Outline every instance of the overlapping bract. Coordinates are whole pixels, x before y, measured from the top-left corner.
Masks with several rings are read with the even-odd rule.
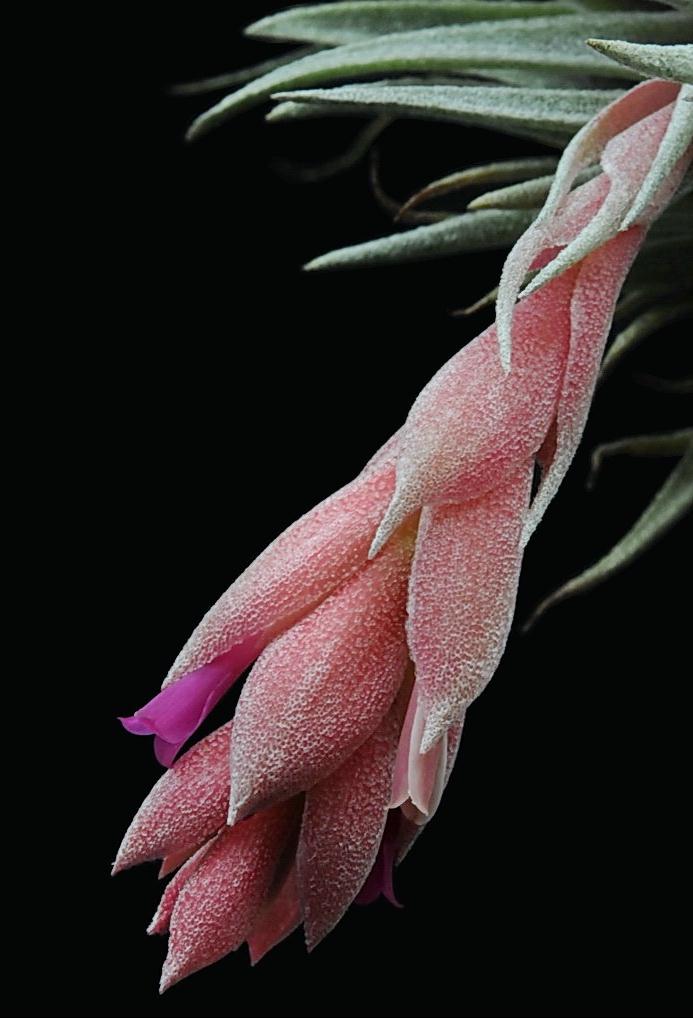
[[[436,810],[457,753],[466,710],[497,669],[511,625],[524,544],[566,472],[582,433],[616,298],[650,222],[675,191],[692,153],[683,152],[638,223],[620,230],[665,139],[677,98],[675,85],[645,84],[608,109],[597,126],[604,173],[565,195],[520,247],[506,275],[520,285],[525,268],[549,268],[599,221],[608,229],[599,242],[545,281],[512,307],[516,291],[509,290],[512,366],[506,372],[498,353],[499,324],[486,330],[445,365],[417,398],[403,428],[351,483],[302,518],[274,542],[211,609],[177,659],[161,693],[125,723],[131,731],[156,735],[160,757],[169,761],[253,658],[257,659],[241,694],[233,721],[192,748],[161,778],[135,817],[117,857],[116,870],[159,857],[166,872],[181,866],[167,887],[149,931],[170,933],[162,989],[248,942],[255,961],[303,921],[309,948],[329,932],[353,901],[370,901],[381,892],[393,900],[392,869]],[[543,472],[537,495],[529,498],[535,463]]]

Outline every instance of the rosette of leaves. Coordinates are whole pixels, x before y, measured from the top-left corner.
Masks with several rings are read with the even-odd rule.
[[[379,185],[375,160],[371,168],[375,195],[391,213],[397,229],[389,235],[325,253],[304,267],[314,272],[443,258],[465,252],[510,248],[550,199],[560,154],[569,145],[578,152],[580,131],[601,109],[640,79],[657,77],[682,83],[676,112],[659,156],[621,227],[635,220],[666,174],[693,139],[693,0],[634,2],[609,0],[337,0],[330,3],[295,6],[249,25],[247,35],[291,47],[254,67],[174,88],[179,95],[230,91],[193,121],[187,136],[193,141],[252,107],[271,103],[267,119],[278,123],[348,116],[364,121],[354,142],[341,156],[302,174],[308,179],[319,179],[348,168],[366,156],[394,120],[410,118],[484,128],[541,144],[546,153],[468,166],[428,184],[403,203],[390,200]],[[615,335],[602,366],[605,380],[636,346],[666,326],[693,316],[693,180],[688,176],[671,206],[652,229],[622,292],[615,318]],[[530,621],[556,602],[594,587],[636,558],[693,506],[693,428],[670,434],[637,436],[599,447],[593,455],[594,473],[607,455],[670,456],[678,460],[670,476],[627,534],[601,560],[543,601]],[[650,379],[648,383],[673,393],[691,392],[691,380]],[[582,159],[576,185],[597,171],[588,158]],[[495,301],[495,289],[464,310],[468,314]],[[605,239],[596,235],[593,248]]]

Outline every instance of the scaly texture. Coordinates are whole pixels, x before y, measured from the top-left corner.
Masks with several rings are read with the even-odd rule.
[[[208,612],[177,658],[161,692],[131,716],[119,719],[127,730],[136,735],[154,735],[157,760],[167,767],[172,763],[180,749],[268,642],[312,609],[363,562],[377,522],[393,488],[393,459],[397,444],[396,434],[372,459],[357,479],[300,519],[265,550]]]
[[[258,915],[248,940],[251,962],[254,966],[269,951],[293,932],[301,922],[302,910],[298,889],[296,866],[293,862],[278,890],[268,898]]]
[[[528,460],[513,479],[478,499],[462,503],[426,508],[422,514],[409,591],[408,643],[416,667],[417,683],[426,724],[417,751],[428,752],[452,724],[459,724],[467,707],[491,679],[503,653],[513,616],[522,555],[520,539],[528,507],[533,464]]]
[[[163,935],[168,932],[171,916],[182,887],[199,867],[217,838],[212,838],[199,848],[193,855],[178,871],[167,885],[160,900],[157,910],[147,930],[148,935],[157,934]]]
[[[168,952],[162,972],[161,992],[188,975],[212,963],[240,946],[251,933],[272,882],[283,846],[294,830],[298,814],[296,801],[280,804],[226,830],[216,839],[199,865],[181,888],[171,914]]]
[[[209,662],[251,636],[264,645],[316,605],[363,562],[380,514],[392,491],[396,442],[392,440],[373,459],[355,480],[326,499],[293,524],[262,552],[207,613],[181,651],[171,669],[165,684],[175,681],[184,674]]]
[[[543,285],[617,233],[657,151],[658,145],[667,128],[679,89],[670,81],[646,81],[606,108],[577,133],[563,155],[555,175],[551,190],[537,219],[511,251],[503,268],[496,305],[500,354],[506,370],[510,370],[514,307],[516,298],[528,270],[543,248],[559,242],[567,247],[529,283],[524,295]],[[578,173],[601,157],[605,173],[595,180],[607,180],[610,186],[596,212],[584,223],[577,224],[570,239],[555,239],[556,214],[562,212],[570,222],[573,206],[586,184],[569,196],[569,191]],[[672,191],[661,198],[665,205],[683,177],[683,166],[681,176],[671,181]]]
[[[570,352],[558,402],[555,451],[543,474],[539,488],[531,505],[522,536],[523,546],[527,543],[559,487],[573,459],[583,432],[589,411],[607,336],[612,322],[615,303],[626,275],[644,237],[643,228],[635,227],[618,235],[585,259],[581,265],[571,305]]]
[[[490,327],[447,362],[422,391],[412,407],[402,433],[395,493],[376,535],[371,554],[380,549],[400,522],[424,504],[473,499],[492,489],[534,455],[542,443],[556,411],[556,403],[568,349],[570,302],[577,270],[571,270],[518,305],[515,321],[516,341],[514,369],[507,375],[499,364],[495,326]]]
[[[236,713],[232,751],[233,784],[229,818],[231,822],[275,800],[308,789],[337,768],[372,733],[393,702],[403,678],[407,657],[404,623],[407,582],[412,551],[412,535],[399,535],[383,555],[367,566],[311,614],[268,647],[252,670],[240,697]]]
[[[307,793],[297,855],[300,896],[303,902],[306,942],[310,951],[337,924],[362,887],[374,864],[385,827],[392,785],[392,774],[402,716],[401,706],[398,700],[372,736],[337,770]]]
[[[469,69],[492,78],[498,69],[515,69],[528,72],[540,72],[542,76],[583,74],[630,80],[633,75],[630,70],[592,50],[583,43],[586,37],[597,34],[605,38],[621,38],[626,34],[631,41],[676,42],[693,27],[693,16],[687,13],[592,13],[557,18],[513,19],[504,22],[501,31],[496,23],[485,22],[462,26],[445,26],[410,32],[394,33],[316,53],[276,69],[227,96],[195,120],[188,132],[188,139],[197,138],[237,114],[261,103],[277,92],[346,80],[354,80],[401,73],[460,74]]]
[[[230,752],[232,721],[198,743],[163,774],[144,801],[127,831],[117,855],[113,873],[143,862],[168,856],[175,852],[197,848],[224,824],[229,800],[230,779],[228,762]]]

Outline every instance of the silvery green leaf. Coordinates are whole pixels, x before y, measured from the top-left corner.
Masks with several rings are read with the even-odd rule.
[[[612,40],[588,39],[588,44],[606,56],[621,63],[646,77],[663,78],[693,84],[693,45],[665,45],[641,44]]]
[[[586,592],[602,583],[631,563],[651,546],[682,518],[693,506],[693,431],[688,430],[673,436],[649,436],[630,440],[631,454],[635,454],[633,443],[647,443],[649,455],[653,454],[653,444],[659,439],[661,453],[654,454],[670,455],[685,448],[683,457],[645,510],[633,526],[613,548],[593,566],[565,584],[539,604],[524,628],[529,628],[549,608],[572,596]],[[619,443],[620,451],[624,451],[624,443]]]
[[[472,210],[488,208],[536,208],[542,205],[550,190],[553,180],[553,173],[517,183],[510,186],[487,192],[479,196],[469,203],[468,209]],[[576,178],[576,183],[581,184],[595,176],[599,171],[596,167],[581,172]]]
[[[498,287],[496,286],[476,300],[470,305],[452,312],[452,315],[456,317],[463,316],[470,316],[494,303],[497,297]]]
[[[464,252],[499,249],[510,246],[532,221],[537,211],[498,211],[492,210],[452,216],[441,222],[416,228],[408,231],[333,251],[318,257],[304,266],[308,270],[338,269],[386,265],[435,259]]]
[[[627,12],[568,15],[530,19],[514,19],[500,23],[481,22],[463,26],[446,26],[388,35],[312,54],[263,76],[226,97],[199,117],[190,127],[188,138],[198,137],[227,119],[266,100],[272,93],[383,74],[421,73],[434,74],[460,73],[465,67],[492,69],[506,67],[564,74],[580,73],[626,79],[632,77],[632,71],[583,45],[585,37],[624,38],[638,42],[676,42],[693,32],[693,15],[678,12],[648,13]]]
[[[622,229],[626,229],[640,221],[646,215],[660,188],[693,140],[693,102],[687,101],[693,97],[693,86],[682,85],[665,133],[654,160],[622,224]]]
[[[259,38],[316,43],[329,46],[348,44],[396,32],[409,32],[436,26],[459,25],[477,21],[494,21],[573,13],[575,8],[571,3],[549,2],[527,2],[523,0],[495,0],[491,3],[486,0],[348,0],[348,2],[327,3],[293,7],[264,18],[250,25],[245,31],[248,35]]]
[[[169,94],[177,96],[190,96],[210,93],[229,89],[266,74],[278,67],[288,64],[316,51],[314,46],[304,46],[254,65],[191,82],[186,82],[174,85],[169,88]]]
[[[271,123],[295,121],[328,117],[364,116],[372,117],[377,108],[376,106],[364,107],[343,103],[282,101],[267,113],[266,120]],[[489,119],[484,119],[484,125],[507,134],[536,142],[555,149],[563,149],[570,136],[567,132],[526,127],[517,122],[498,123],[491,125]],[[458,115],[413,104],[399,107],[396,117],[391,114],[393,120],[401,118],[454,122],[459,124],[468,123],[482,124],[482,120],[471,117],[463,119]]]
[[[548,169],[554,170],[558,161],[552,157],[529,157],[469,167],[434,181],[418,191],[402,206],[402,211],[408,211],[425,202],[475,186],[521,180],[533,176]]]
[[[534,89],[500,86],[492,88],[482,85],[413,85],[401,86],[382,83],[346,85],[330,89],[314,89],[279,94],[280,98],[307,103],[347,105],[359,113],[385,113],[402,116],[421,116],[431,119],[442,119],[489,128],[555,135],[567,139],[610,102],[622,95],[621,90]]]
[[[689,428],[666,433],[633,436],[600,445],[593,450],[590,461],[590,469],[586,487],[591,490],[595,487],[605,461],[616,456],[627,456],[637,458],[679,457],[685,454],[693,442],[693,429]]]
[[[361,112],[344,104],[314,103],[305,103],[289,101],[276,103],[268,112],[265,117],[266,121],[272,123],[340,116],[345,117],[362,116]],[[431,84],[444,85],[457,85],[461,84],[461,79],[456,77],[432,76],[401,76],[370,83],[374,85],[393,85],[402,86]],[[373,113],[368,111],[369,117]]]
[[[641,343],[667,325],[693,316],[693,298],[678,301],[660,302],[644,311],[616,336],[605,357],[601,367],[600,382],[612,373],[625,356],[633,350]]]

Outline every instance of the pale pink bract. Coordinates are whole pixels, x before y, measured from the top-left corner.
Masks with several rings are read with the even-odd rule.
[[[311,949],[331,930],[354,900],[366,903],[381,893],[395,901],[391,872],[434,813],[455,761],[467,708],[490,680],[502,655],[511,625],[524,546],[568,470],[584,428],[616,299],[651,221],[672,197],[691,159],[690,150],[678,161],[646,213],[627,229],[620,227],[666,132],[678,88],[670,83],[645,82],[601,113],[591,134],[575,145],[550,214],[539,219],[509,256],[499,299],[499,320],[451,359],[420,393],[403,427],[356,479],[291,526],[238,579],[204,618],[173,665],[162,692],[124,723],[135,734],[155,734],[160,758],[168,763],[253,660],[233,720],[188,750],[161,778],[136,814],[118,854],[114,870],[161,858],[164,873],[179,868],[167,887],[149,932],[170,933],[162,990],[247,942],[254,962],[302,923]],[[555,258],[565,259],[565,269],[512,305],[527,268],[549,270]],[[571,179],[590,154],[602,156],[603,174],[570,193]],[[512,329],[512,369],[505,371],[497,344],[508,307]],[[597,221],[606,232],[602,243],[588,247]],[[542,470],[538,491],[529,497],[535,464]]]

